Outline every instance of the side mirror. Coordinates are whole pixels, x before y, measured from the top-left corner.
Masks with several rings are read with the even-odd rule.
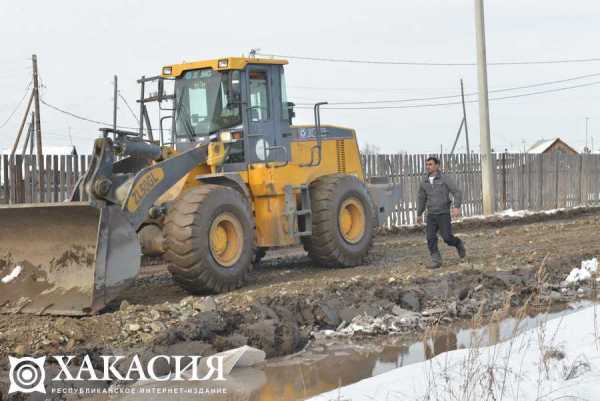
[[[287,107],[289,124],[292,125],[292,121],[296,116],[295,109],[294,111],[295,103],[291,102],[287,102]]]

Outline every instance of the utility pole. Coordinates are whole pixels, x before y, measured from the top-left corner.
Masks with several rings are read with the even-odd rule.
[[[117,75],[114,75],[114,89],[113,110],[113,130],[117,130],[117,117],[118,87],[118,79]]]
[[[487,73],[486,47],[485,38],[484,13],[484,7],[483,0],[475,0],[475,16],[477,52],[479,99],[480,131],[480,144],[483,200],[483,211],[486,216],[494,213],[494,187],[492,165],[490,130],[489,107]]]
[[[463,81],[461,78],[460,82],[461,92],[462,106],[463,116],[454,142],[451,150],[449,155],[453,155],[457,145],[461,133],[464,125],[465,132],[466,148],[466,154],[470,154],[469,140],[468,135],[468,130],[466,112],[465,102],[464,95],[464,88]]]
[[[37,162],[39,173],[39,189],[40,201],[44,202],[44,163],[42,143],[41,123],[40,112],[39,86],[38,79],[38,73],[37,56],[32,54],[33,76],[33,93],[35,105],[35,119]]]
[[[14,156],[18,146],[24,127],[26,123],[34,96],[33,90],[28,101],[25,113],[23,117],[14,143],[12,149],[10,156],[10,165],[12,166],[14,163]]]

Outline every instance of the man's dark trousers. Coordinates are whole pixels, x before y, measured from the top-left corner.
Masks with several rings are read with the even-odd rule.
[[[438,247],[437,243],[438,243],[437,233],[439,232],[446,244],[450,246],[458,247],[461,241],[452,234],[451,217],[449,213],[439,214],[429,214],[428,212],[426,220],[427,239],[429,251],[432,255],[439,253]]]

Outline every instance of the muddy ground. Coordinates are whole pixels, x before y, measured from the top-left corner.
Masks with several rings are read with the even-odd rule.
[[[446,324],[470,317],[479,310],[489,313],[502,307],[509,295],[512,306],[522,305],[533,296],[559,302],[588,294],[588,288],[561,293],[560,283],[572,268],[579,266],[580,260],[600,255],[600,209],[578,209],[549,216],[468,221],[455,225],[457,235],[464,239],[468,253],[466,261],[459,260],[454,249],[439,243],[445,263],[442,269],[432,271],[425,268],[428,258],[422,227],[378,234],[368,261],[364,266],[334,270],[315,267],[301,249],[272,251],[251,276],[250,282],[245,288],[223,295],[204,297],[191,297],[173,283],[162,265],[147,266],[134,286],[101,315],[81,318],[13,315],[0,315],[0,371],[8,369],[7,355],[135,355],[149,358],[157,354],[208,354],[246,344],[265,350],[269,358],[299,352],[313,337],[315,331],[332,330],[343,331],[357,317],[396,319],[391,331],[420,332],[434,324]],[[6,389],[5,375],[0,380],[0,401]],[[540,284],[540,266],[544,266],[544,285]]]

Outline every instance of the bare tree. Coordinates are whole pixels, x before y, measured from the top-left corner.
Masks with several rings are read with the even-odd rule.
[[[361,150],[361,153],[364,155],[380,154],[380,149],[378,146],[371,144],[367,142],[368,143],[365,143]]]

